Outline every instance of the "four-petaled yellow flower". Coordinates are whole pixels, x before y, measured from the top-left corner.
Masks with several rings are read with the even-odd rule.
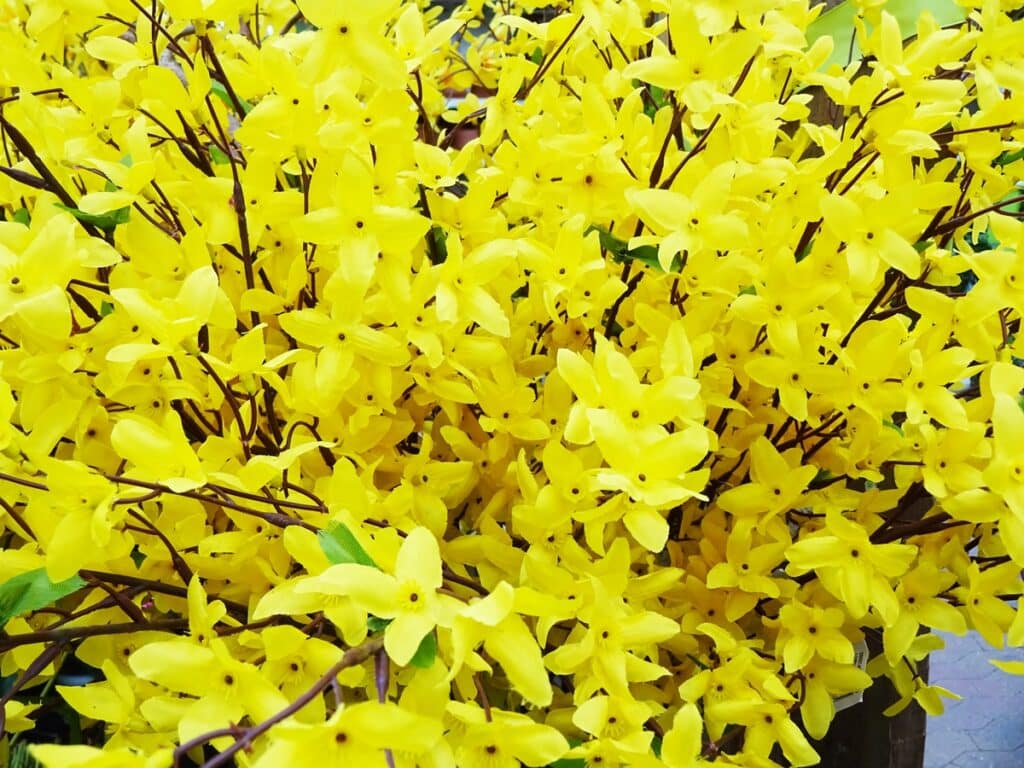
[[[332,566],[302,584],[298,591],[341,595],[351,598],[356,605],[379,618],[391,620],[384,632],[385,648],[395,663],[403,666],[409,663],[424,637],[439,625],[450,626],[453,619],[453,601],[447,596],[437,593],[442,584],[442,565],[437,541],[428,528],[418,527],[408,533],[398,552],[393,573],[386,573],[374,567],[355,563],[343,563]]]

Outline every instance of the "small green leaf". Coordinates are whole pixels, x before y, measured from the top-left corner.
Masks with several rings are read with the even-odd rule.
[[[30,226],[31,220],[31,215],[27,209],[23,207],[14,212],[12,220],[25,226]]]
[[[230,159],[227,154],[222,151],[215,145],[210,145],[209,148],[211,159],[214,164],[223,165],[230,164]]]
[[[639,81],[634,81],[634,87],[639,88],[645,88],[647,94],[649,99],[644,101],[644,113],[653,121],[657,112],[669,105],[669,101],[665,96],[665,90],[656,86],[642,83]]]
[[[997,166],[1004,166],[1013,163],[1023,158],[1024,158],[1024,148],[1022,148],[1012,152],[1005,152],[998,158],[994,161]]]
[[[62,598],[84,587],[86,582],[76,575],[55,585],[47,578],[45,567],[17,575],[0,586],[0,626],[6,625],[9,620],[19,615],[52,605]]]
[[[887,419],[883,419],[883,426],[891,429],[897,432],[900,436],[904,436],[904,433],[901,427],[892,421]]]
[[[753,285],[749,285],[741,288],[739,291],[738,295],[757,295],[756,287]]]
[[[660,271],[663,271],[658,260],[658,251],[657,247],[650,245],[639,246],[639,247],[627,250],[624,255],[624,260],[638,261]],[[674,258],[673,265],[673,271],[676,271],[678,266],[681,266],[681,261],[678,255]]]
[[[370,556],[363,548],[347,526],[342,523],[337,523],[326,529],[319,532],[318,537],[321,548],[331,564],[354,563],[374,567],[378,567]]]
[[[441,227],[433,226],[427,233],[428,242],[430,246],[428,253],[432,264],[439,264],[445,262],[448,254],[446,240],[448,235]]]
[[[658,251],[656,247],[651,245],[645,245],[630,249],[627,242],[619,238],[603,228],[596,225],[591,225],[587,232],[596,231],[602,248],[611,254],[614,260],[620,262],[637,261],[658,270],[663,271],[658,260]],[[677,266],[674,261],[673,267]]]
[[[530,60],[535,64],[540,65],[544,58],[544,53],[541,47],[537,46],[534,50],[530,56]]]
[[[105,317],[113,313],[114,309],[114,305],[110,302],[105,300],[102,301],[99,309],[99,313],[101,317]]]
[[[221,100],[224,104],[230,108],[234,109],[234,104],[225,86],[219,81],[213,80],[211,83],[211,92]],[[252,105],[243,99],[239,98],[239,101],[243,109],[246,115],[251,111]]]
[[[432,667],[437,654],[437,641],[435,633],[432,631],[425,636],[410,661],[412,665],[422,669],[428,669]]]
[[[617,253],[624,252],[627,248],[627,243],[612,234],[607,230],[597,225],[591,225],[587,230],[585,234],[596,231],[598,233],[600,245],[603,249],[612,253]]]
[[[823,468],[819,468],[816,474],[812,480],[811,485],[829,480],[835,476],[827,469]]]
[[[70,213],[78,219],[106,231],[111,231],[121,224],[126,224],[129,220],[131,207],[125,207],[103,214],[88,214],[78,209],[61,204],[55,203],[57,207]]]
[[[382,631],[391,623],[392,619],[383,619],[372,615],[368,617],[367,626],[370,632],[374,633]]]

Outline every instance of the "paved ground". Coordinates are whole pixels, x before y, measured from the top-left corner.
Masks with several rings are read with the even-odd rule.
[[[925,768],[1024,768],[1024,676],[1009,675],[991,665],[989,659],[1024,659],[1024,648],[993,650],[972,634],[963,637],[945,636],[947,647],[931,656],[931,681],[961,695],[961,701],[946,700],[946,711],[941,717],[929,717],[926,742]]]

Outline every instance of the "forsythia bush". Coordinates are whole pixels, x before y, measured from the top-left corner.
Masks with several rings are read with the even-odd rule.
[[[965,0],[955,23],[860,2],[850,44],[816,33],[809,0],[501,0],[468,2],[450,15],[411,0],[0,0],[0,411],[0,601],[5,749],[23,749],[44,720],[65,717],[78,744],[29,748],[43,766],[585,766],[814,765],[838,698],[888,676],[903,699],[937,713],[949,692],[924,682],[917,665],[942,643],[926,630],[978,631],[991,645],[1024,644],[1024,613],[1015,606],[1024,565],[1024,368],[1017,367],[1024,296],[1022,189],[1024,158],[1024,20],[1007,0]],[[880,649],[864,671],[854,661],[856,643]]]

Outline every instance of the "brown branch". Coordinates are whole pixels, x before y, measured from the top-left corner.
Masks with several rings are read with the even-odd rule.
[[[207,36],[204,35],[200,37],[201,47],[213,66],[218,80],[223,85],[232,104],[236,111],[237,116],[239,120],[244,119],[246,112],[245,108],[229,80],[216,54],[216,51],[214,46]]]
[[[61,628],[9,635],[0,640],[0,654],[21,646],[42,643],[54,643],[58,646],[72,641],[90,637],[132,633],[146,631],[178,632],[188,627],[188,619],[159,619],[144,623],[132,622],[128,623]]]
[[[0,112],[0,123],[18,150],[29,162],[36,171],[39,177],[46,185],[46,189],[58,197],[62,204],[70,208],[77,208],[76,202],[53,174],[39,155],[30,141]],[[76,219],[91,237],[101,238],[102,234],[96,227],[81,220]]]
[[[225,399],[227,403],[238,428],[242,451],[247,460],[251,458],[252,454],[249,442],[247,430],[240,412],[240,408],[233,394],[224,381],[206,359],[205,355],[199,354],[196,358],[205,371],[215,383]],[[253,409],[253,421],[256,417],[255,409]]]
[[[155,12],[149,11],[136,0],[129,0],[136,9],[151,22],[155,31],[163,35],[169,41],[169,49],[176,55],[180,57],[187,63],[190,68],[194,68],[194,64],[191,58],[174,37],[160,21]],[[152,35],[154,40],[158,35]]]
[[[473,675],[473,680],[477,693],[479,701],[484,712],[485,719],[488,723],[492,721],[492,715],[491,706],[482,681],[479,674],[475,672]]]
[[[116,589],[112,586],[94,577],[85,579],[92,585],[107,593],[111,601],[121,608],[130,620],[137,623],[144,623],[148,620],[140,608],[131,599],[142,590],[136,587],[129,588],[130,596]]]
[[[27,534],[30,539],[37,540],[36,536],[33,530],[19,513],[15,510],[14,506],[0,496],[0,505],[12,520],[20,526],[23,531]]]
[[[236,736],[236,742],[225,750],[202,764],[199,768],[215,768],[229,763],[235,754],[250,747],[255,740],[274,726],[299,711],[330,686],[340,672],[347,668],[361,664],[380,650],[383,646],[383,637],[374,637],[361,645],[350,649],[306,691],[292,703],[261,723],[239,731],[231,729],[221,729],[200,735],[177,747],[173,754],[173,766],[178,768],[187,752],[196,747],[206,744],[214,739],[226,736]]]
[[[562,41],[549,57],[544,60],[538,68],[534,75],[519,94],[519,98],[525,98],[547,72],[564,50],[573,37],[580,28],[584,20],[584,16],[581,15]]]
[[[156,536],[163,544],[168,552],[175,571],[184,584],[188,585],[191,581],[193,572],[170,539],[140,512],[131,509],[127,514],[142,523],[151,534]]]
[[[21,184],[37,189],[44,190],[48,190],[48,184],[41,178],[22,170],[0,166],[0,172]]]
[[[6,734],[6,705],[28,682],[39,674],[58,656],[62,649],[62,645],[54,645],[44,649],[14,682],[10,689],[0,699],[0,733]]]
[[[1024,202],[1024,195],[1019,195],[1014,197],[1007,199],[952,219],[935,228],[934,233],[940,235],[949,233],[977,218],[988,213],[994,212],[1006,206]]]

